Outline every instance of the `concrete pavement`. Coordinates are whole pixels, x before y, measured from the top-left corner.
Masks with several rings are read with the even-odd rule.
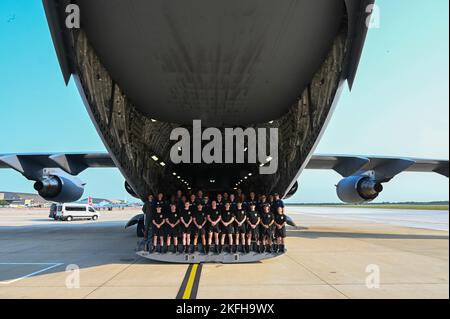
[[[197,298],[449,298],[449,259],[448,216],[446,230],[429,229],[390,223],[369,209],[364,211],[370,218],[354,218],[352,211],[337,211],[333,208],[323,208],[313,211],[300,207],[289,207],[293,218],[301,227],[297,229],[289,229],[287,242],[288,252],[285,256],[255,264],[237,265],[204,264],[198,284]],[[188,265],[177,265],[154,263],[139,258],[134,251],[137,241],[134,229],[123,230],[126,220],[136,214],[136,210],[105,212],[99,221],[56,222],[47,218],[47,210],[10,210],[0,209],[0,298],[176,298],[188,269]],[[76,265],[79,269],[79,288],[71,288],[75,282],[73,272],[65,272],[68,265]],[[403,211],[402,215],[416,218],[415,212]],[[376,286],[379,278],[379,288],[369,289],[366,283]],[[423,217],[429,222],[429,215]]]

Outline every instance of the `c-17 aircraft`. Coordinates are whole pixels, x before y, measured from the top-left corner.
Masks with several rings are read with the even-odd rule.
[[[372,202],[383,191],[383,185],[403,171],[434,172],[449,177],[448,160],[348,155],[314,155],[315,150],[329,122],[345,84],[351,88],[355,79],[368,28],[373,0],[246,0],[149,0],[44,0],[43,4],[62,73],[66,84],[72,76],[92,121],[108,153],[75,153],[11,154],[0,155],[0,168],[12,168],[35,183],[34,187],[43,198],[56,202],[77,201],[83,195],[84,183],[75,176],[88,168],[117,167],[125,178],[125,188],[133,196],[144,200],[149,193],[173,193],[177,190],[201,189],[208,192],[224,191],[239,187],[245,192],[268,193],[279,192],[286,199],[298,190],[297,180],[304,169],[333,169],[343,177],[336,187],[339,199],[348,203]],[[223,131],[227,128],[278,128],[277,170],[270,174],[260,174],[260,168],[270,164],[270,159],[235,163],[175,162],[171,160],[171,133],[178,127],[194,134],[194,120],[200,120],[203,125]],[[264,254],[239,258],[218,256],[203,260],[184,256],[184,262],[214,261],[225,262],[244,262],[273,257]],[[142,223],[142,217],[138,217],[129,223]],[[161,260],[178,262],[169,255]]]

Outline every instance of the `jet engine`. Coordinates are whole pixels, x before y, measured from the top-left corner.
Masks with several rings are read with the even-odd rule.
[[[41,179],[35,182],[34,189],[38,192],[40,196],[49,201],[65,203],[66,202],[73,202],[78,200],[82,197],[84,190],[84,184],[80,181],[78,179],[69,177],[53,175],[48,175],[50,176],[45,176]]]
[[[383,191],[383,186],[372,177],[363,175],[357,176],[352,176],[342,179],[338,184],[336,189],[338,197],[342,201],[346,203],[360,203],[369,202],[377,198],[379,194]]]
[[[129,194],[134,197],[139,199],[139,197],[127,181],[125,181],[124,185],[125,189],[128,193]]]

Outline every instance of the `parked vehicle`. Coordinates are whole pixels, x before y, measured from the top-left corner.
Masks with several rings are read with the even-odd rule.
[[[75,219],[84,219],[97,220],[99,217],[99,212],[95,210],[92,206],[85,204],[58,204],[57,207],[56,219],[64,221],[71,221]]]
[[[57,211],[58,205],[54,203],[50,206],[49,218],[55,219],[56,221],[57,217]]]

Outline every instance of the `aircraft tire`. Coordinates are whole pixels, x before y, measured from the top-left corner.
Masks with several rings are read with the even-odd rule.
[[[142,238],[144,237],[145,229],[144,223],[143,221],[139,221],[137,225],[136,231],[137,233],[137,237]]]

